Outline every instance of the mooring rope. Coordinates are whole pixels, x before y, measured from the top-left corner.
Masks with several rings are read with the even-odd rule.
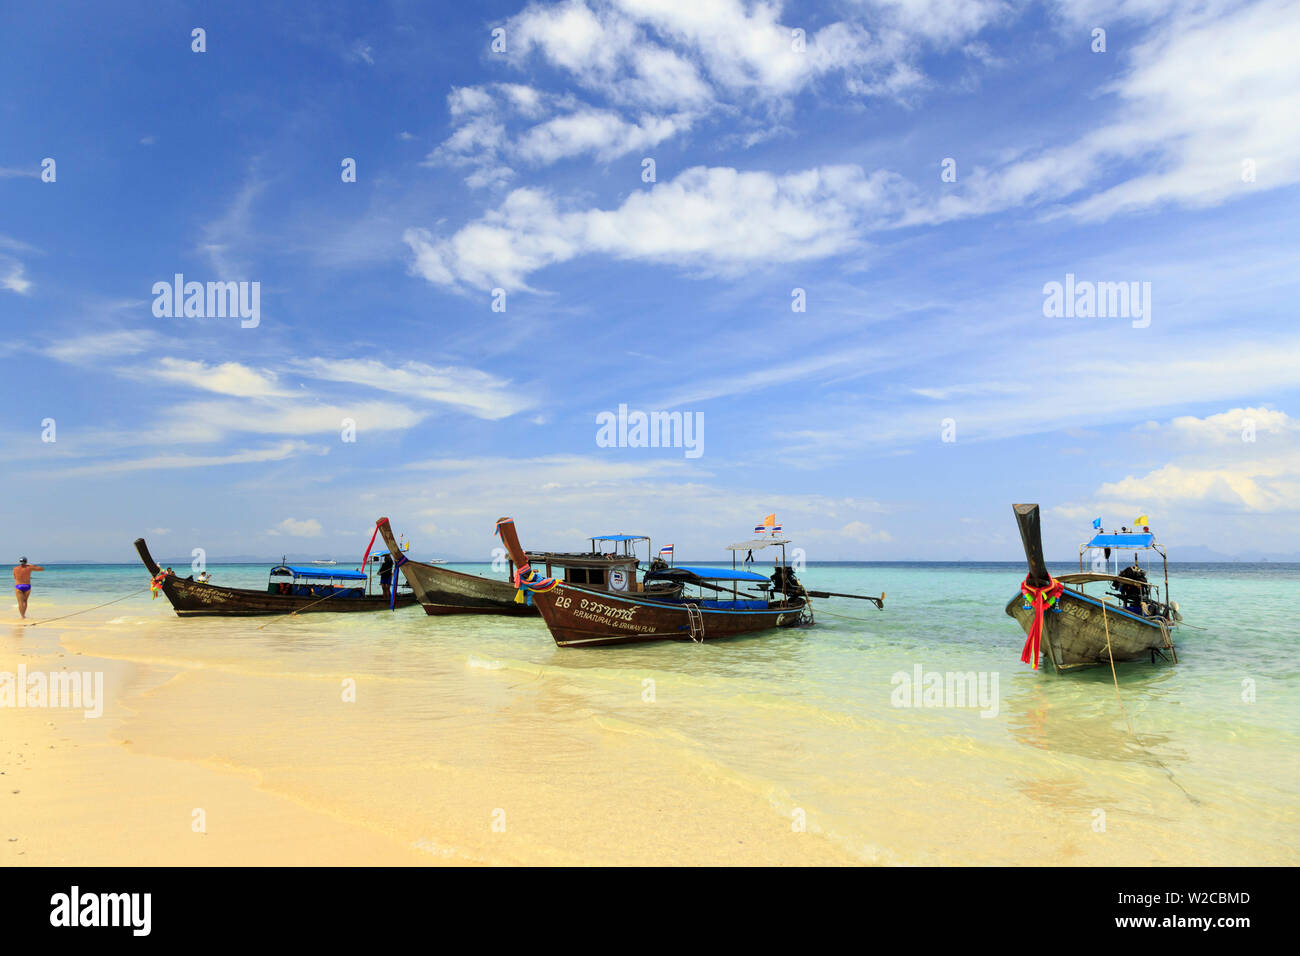
[[[1199,801],[1188,792],[1175,777],[1171,769],[1145,746],[1133,727],[1123,703],[1119,688],[1111,646],[1106,608],[1104,599],[1101,603],[1103,611],[1103,621],[1106,637],[1108,655],[1116,696],[1129,733],[1148,758],[1165,773],[1173,784],[1193,803],[1199,805]],[[1169,640],[1167,629],[1161,620],[1160,625],[1167,645],[1172,649],[1172,644]]]
[[[278,615],[257,628],[259,630],[263,629],[271,624],[276,622],[284,617],[293,616],[333,597],[343,589],[339,589],[317,601],[305,606],[283,614]]]
[[[1135,735],[1123,703],[1120,693],[1114,661],[1109,632],[1106,608],[1106,601],[1101,602],[1103,613],[1103,622],[1105,630],[1108,658],[1112,675],[1116,697],[1130,734]]]
[[[49,619],[27,622],[22,622],[20,626],[31,627],[41,624],[45,624],[75,616],[123,601],[130,597],[143,593],[152,589],[153,586],[136,591],[133,591],[116,599],[75,612]]]

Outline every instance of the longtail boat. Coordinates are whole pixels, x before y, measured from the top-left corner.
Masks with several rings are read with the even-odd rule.
[[[295,613],[376,611],[409,606],[417,600],[412,593],[395,593],[390,596],[375,592],[369,576],[364,572],[327,568],[294,566],[283,563],[271,568],[266,590],[226,587],[178,575],[169,568],[164,570],[154,561],[143,538],[137,538],[133,544],[152,577],[152,589],[166,596],[178,616],[251,616]]]
[[[1099,531],[1080,547],[1080,572],[1051,577],[1043,556],[1038,504],[1015,504],[1014,509],[1029,569],[1019,592],[1006,604],[1005,612],[1019,623],[1028,636],[1020,659],[1037,669],[1040,651],[1058,673],[1111,662],[1150,660],[1178,660],[1170,632],[1183,620],[1176,603],[1168,601],[1167,554],[1146,525],[1141,530]],[[1159,587],[1148,583],[1137,559],[1141,550],[1160,554],[1164,571],[1164,601]],[[1134,566],[1119,570],[1119,552],[1134,552]],[[1084,587],[1090,584],[1109,585],[1110,591],[1097,595],[1087,594]],[[1091,557],[1093,570],[1084,571],[1085,558]],[[1108,564],[1114,558],[1114,573]]]
[[[521,589],[531,596],[556,642],[561,647],[593,646],[662,640],[701,641],[814,623],[807,595],[784,560],[770,578],[734,565],[731,569],[679,566],[654,569],[646,575],[646,582],[661,581],[698,585],[714,594],[711,598],[678,596],[670,599],[650,600],[641,595],[598,590],[544,576],[534,569],[520,544],[512,518],[500,518],[496,526],[504,547],[518,568],[516,576]]]
[[[535,616],[540,613],[526,591],[521,594],[514,582],[515,561],[511,560],[502,579],[484,577],[409,559],[400,549],[387,517],[377,520],[377,530],[426,613],[430,615],[481,614]],[[591,550],[587,552],[544,552],[529,556],[529,560],[546,566],[548,577],[558,566],[567,581],[581,584],[594,590],[637,594],[648,600],[670,599],[682,593],[682,584],[673,582],[646,583],[638,579],[639,558],[635,555],[634,544],[650,539],[642,535],[601,535],[591,538]],[[601,543],[614,543],[615,550],[611,553],[600,550]]]

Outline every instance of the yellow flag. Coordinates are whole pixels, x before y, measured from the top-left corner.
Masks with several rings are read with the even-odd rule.
[[[767,526],[775,525],[775,512],[765,517],[762,523]]]
[[[1140,527],[1143,526],[1149,526],[1150,520],[1148,515],[1142,515],[1135,519],[1135,525]]]

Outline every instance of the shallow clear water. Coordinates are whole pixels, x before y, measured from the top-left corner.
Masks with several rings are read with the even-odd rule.
[[[560,650],[539,620],[426,616],[417,608],[374,614],[316,614],[290,619],[176,619],[165,601],[143,595],[67,620],[65,639],[82,651],[185,672],[196,682],[184,699],[137,702],[131,739],[160,753],[193,759],[193,737],[208,732],[203,754],[266,773],[279,787],[352,815],[378,814],[415,840],[427,822],[393,790],[393,769],[436,761],[448,771],[516,773],[523,792],[542,785],[607,793],[617,806],[688,781],[760,807],[786,832],[798,820],[851,859],[898,863],[975,862],[1258,863],[1296,862],[1300,682],[1294,651],[1300,565],[1172,565],[1172,593],[1189,625],[1175,633],[1180,663],[1119,665],[1118,696],[1108,667],[1060,677],[1019,663],[1024,633],[1002,610],[1024,575],[1015,564],[811,565],[800,577],[808,588],[887,595],[884,611],[850,600],[816,600],[817,626],[699,645],[670,643]],[[130,566],[62,566],[36,575],[31,618],[54,617],[148,585],[144,570]],[[896,675],[910,676],[975,672],[996,695],[981,706],[898,707]],[[366,722],[303,714],[298,688],[350,677],[380,701]],[[723,807],[687,801],[656,821],[656,832],[685,834],[686,819],[709,835],[733,825]],[[383,770],[384,792],[334,787],[302,768],[339,760]],[[202,718],[225,699],[255,712],[259,733],[222,734]],[[210,566],[214,583],[262,588],[267,565]],[[603,826],[596,806],[590,829],[565,830],[563,841],[594,841],[580,858],[593,859]],[[457,569],[492,576],[487,565],[455,565]],[[664,836],[665,845],[709,836]]]

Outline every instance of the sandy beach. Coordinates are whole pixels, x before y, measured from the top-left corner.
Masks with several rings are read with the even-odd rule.
[[[81,711],[56,709],[6,709],[0,721],[0,795],[4,798],[2,859],[4,865],[254,865],[293,862],[308,866],[359,863],[398,865],[428,862],[417,851],[380,832],[331,816],[264,789],[256,773],[198,760],[179,760],[140,752],[123,732],[134,713],[128,701],[134,695],[145,695],[170,679],[165,671],[70,653],[60,647],[53,632],[10,625],[0,643],[0,672],[16,673],[21,663],[29,672],[75,670],[103,673],[106,696],[104,716],[87,719]],[[206,814],[202,831],[195,830],[197,808]]]
[[[694,865],[1174,865],[1294,863],[1297,777],[1286,758],[1296,744],[1288,677],[1270,675],[1287,652],[1272,623],[1287,616],[1287,570],[1245,589],[1259,624],[1233,646],[1199,635],[1189,637],[1177,666],[1129,665],[1121,675],[1122,708],[1106,671],[1060,679],[1018,664],[1020,635],[1000,611],[1005,571],[922,567],[821,569],[811,572],[832,591],[877,584],[898,595],[897,608],[851,619],[827,616],[815,628],[726,641],[585,650],[557,649],[538,621],[426,617],[418,608],[372,614],[314,614],[293,618],[177,618],[166,604],[138,594],[111,606],[86,610],[139,586],[138,568],[104,566],[50,572],[33,603],[33,628],[9,619],[0,629],[0,675],[90,674],[103,680],[97,718],[72,708],[0,706],[0,853],[5,864]],[[895,675],[918,667],[977,671],[1001,678],[994,709],[899,707],[893,697]],[[1188,604],[1202,608],[1225,583],[1211,571],[1184,576]],[[219,568],[223,580],[257,579],[262,568]],[[1242,674],[1257,684],[1258,704],[1241,701]],[[1252,639],[1251,669],[1242,671],[1238,645]],[[1203,613],[1209,635],[1232,625]],[[941,608],[925,601],[939,589],[946,595]]]
[[[614,792],[573,779],[575,767],[560,768],[539,756],[528,739],[514,739],[507,714],[497,735],[444,740],[413,763],[364,760],[366,735],[382,747],[384,709],[366,709],[364,683],[357,705],[341,704],[331,676],[284,685],[274,677],[206,668],[189,670],[71,652],[96,626],[54,630],[13,625],[0,642],[0,672],[50,673],[67,670],[104,674],[103,716],[55,708],[7,709],[0,713],[0,766],[5,804],[2,858],[5,865],[374,865],[662,863],[682,862],[683,845],[697,864],[846,864],[860,862],[814,835],[796,832],[760,798],[701,776],[685,775],[615,753],[571,755],[605,764],[593,774],[630,783]],[[289,709],[304,737],[258,739],[258,716]],[[237,738],[266,759],[259,769],[226,760],[220,751]],[[480,768],[452,766],[469,751],[495,757]],[[709,830],[720,814],[731,821],[723,837]],[[649,775],[658,783],[652,793],[636,782]],[[671,832],[656,821],[673,820]]]

